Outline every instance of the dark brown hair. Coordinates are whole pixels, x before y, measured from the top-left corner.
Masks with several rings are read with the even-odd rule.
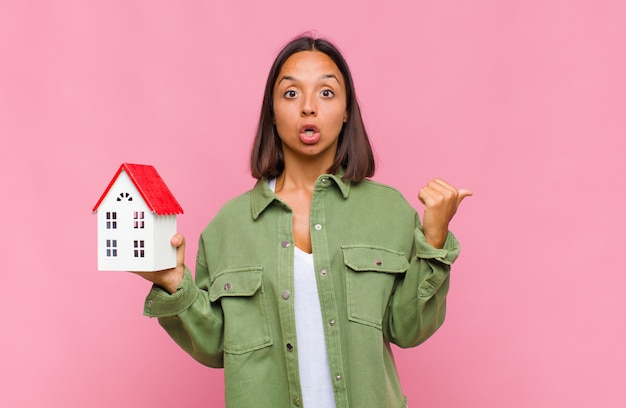
[[[273,88],[284,63],[293,54],[303,51],[318,51],[327,55],[336,65],[343,76],[346,88],[346,102],[347,120],[344,124],[339,136],[337,152],[334,162],[328,170],[328,174],[334,174],[341,168],[346,169],[342,179],[357,183],[367,177],[373,176],[375,169],[373,153],[360,111],[356,96],[352,77],[346,61],[336,46],[326,40],[309,36],[299,36],[288,43],[278,54],[270,70],[266,83],[258,127],[251,154],[251,170],[252,176],[258,179],[265,177],[270,178],[279,176],[284,169],[284,160],[281,141],[274,126]]]

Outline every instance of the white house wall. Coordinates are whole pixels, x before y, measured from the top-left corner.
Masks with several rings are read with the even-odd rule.
[[[158,216],[158,215],[153,218],[154,224],[153,234],[154,250],[154,261],[153,270],[159,270],[171,268],[176,266],[176,251],[171,244],[171,237],[177,232],[176,215],[168,215]]]

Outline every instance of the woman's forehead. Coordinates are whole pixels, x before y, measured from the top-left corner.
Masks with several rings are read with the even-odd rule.
[[[339,69],[333,60],[325,53],[317,51],[301,51],[291,55],[285,62],[281,68],[279,75],[277,79],[277,83],[286,76],[293,80],[304,79],[310,76],[314,78],[332,77],[336,77],[339,82],[343,83],[343,77]]]

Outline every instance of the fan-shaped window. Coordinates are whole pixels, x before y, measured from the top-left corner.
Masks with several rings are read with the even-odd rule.
[[[133,201],[133,199],[129,192],[123,193],[125,192],[121,193],[120,194],[117,198],[117,200],[118,202],[123,200],[132,201]]]

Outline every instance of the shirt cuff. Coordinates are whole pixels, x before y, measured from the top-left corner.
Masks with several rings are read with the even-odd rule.
[[[175,316],[188,309],[192,305],[199,293],[200,289],[198,289],[194,282],[189,269],[185,267],[183,279],[180,284],[175,293],[170,294],[164,289],[158,285],[154,285],[145,300],[144,305],[144,315],[151,317],[166,317]]]
[[[451,231],[448,232],[443,248],[439,249],[434,247],[427,243],[427,242],[421,226],[415,229],[417,257],[423,259],[434,259],[446,265],[451,265],[456,260],[459,255],[460,249],[459,243]]]

